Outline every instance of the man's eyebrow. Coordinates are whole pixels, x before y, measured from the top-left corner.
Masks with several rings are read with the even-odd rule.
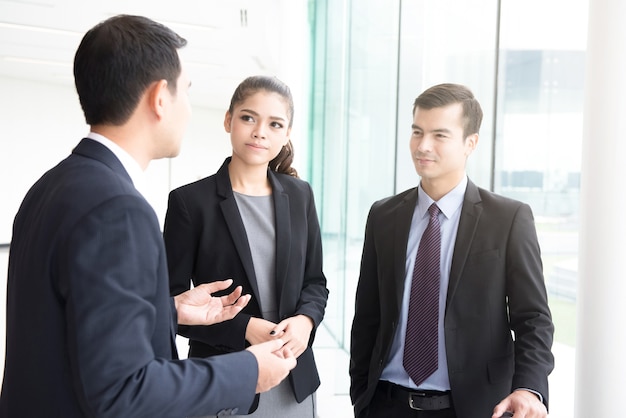
[[[452,131],[446,128],[440,128],[432,130],[433,133],[445,133],[450,134]],[[411,125],[413,130],[422,130],[423,132],[423,129],[417,125],[413,124]]]

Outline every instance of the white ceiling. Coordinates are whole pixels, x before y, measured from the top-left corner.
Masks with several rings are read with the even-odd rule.
[[[278,74],[284,48],[282,38],[287,26],[283,25],[289,18],[289,9],[295,3],[307,4],[290,0],[180,0],[174,1],[142,0],[0,0],[0,77],[24,79],[50,83],[58,83],[73,87],[72,64],[75,51],[85,32],[99,22],[119,13],[144,15],[167,25],[189,41],[182,51],[193,85],[191,93],[194,105],[223,109],[227,106],[234,87],[247,76],[255,74]]]

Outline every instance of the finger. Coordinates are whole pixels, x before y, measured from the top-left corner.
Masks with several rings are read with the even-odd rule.
[[[227,289],[229,287],[232,285],[233,281],[232,279],[228,279],[221,281],[216,281],[202,284],[195,287],[201,289],[206,292],[210,294]]]
[[[494,408],[492,418],[498,418],[502,416],[507,410],[507,407],[509,407],[502,402],[501,402]]]
[[[291,367],[295,367],[296,363],[297,363],[296,358],[294,354],[289,348],[285,347],[282,351],[283,353],[283,357],[291,362],[292,362],[293,366]]]
[[[288,358],[292,357],[292,351],[291,351],[284,346],[279,349],[273,352],[273,354],[282,359],[290,359]]]
[[[275,352],[279,350],[283,347],[285,343],[282,339],[278,338],[279,339],[274,339],[260,344],[263,345],[271,352]]]
[[[304,351],[305,347],[296,340],[291,340],[285,344],[285,348],[289,349],[297,359]]]
[[[282,335],[287,327],[288,322],[285,322],[288,320],[284,320],[275,325],[276,326],[270,331],[270,335],[274,336],[275,335]]]
[[[237,286],[230,294],[223,296],[220,298],[223,305],[226,306],[234,304],[240,297],[242,293],[242,286]]]
[[[285,333],[286,332],[282,331],[273,330],[269,332],[269,335],[276,338],[280,338],[285,337]]]
[[[249,295],[244,295],[240,297],[237,300],[233,305],[234,306],[241,308],[243,308],[248,304],[251,299],[251,295],[247,294]]]

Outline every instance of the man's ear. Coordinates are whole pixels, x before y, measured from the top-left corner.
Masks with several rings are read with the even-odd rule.
[[[225,130],[227,133],[231,133],[231,128],[232,116],[230,112],[228,111],[226,111],[224,119],[224,126]]]
[[[470,135],[466,138],[466,156],[469,156],[476,148],[479,138],[479,136],[477,133]]]
[[[157,82],[152,83],[147,92],[148,98],[148,104],[151,110],[154,112],[158,119],[162,119],[165,113],[165,107],[167,96],[169,93],[168,86],[168,82],[164,79]]]

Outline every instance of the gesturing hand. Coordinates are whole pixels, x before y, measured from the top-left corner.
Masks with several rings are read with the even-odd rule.
[[[174,297],[178,318],[178,323],[182,325],[210,325],[231,319],[241,311],[247,304],[252,296],[249,295],[241,295],[242,289],[240,285],[230,294],[220,297],[213,297],[212,293],[227,289],[232,283],[232,279],[223,280],[199,285],[181,294]]]

